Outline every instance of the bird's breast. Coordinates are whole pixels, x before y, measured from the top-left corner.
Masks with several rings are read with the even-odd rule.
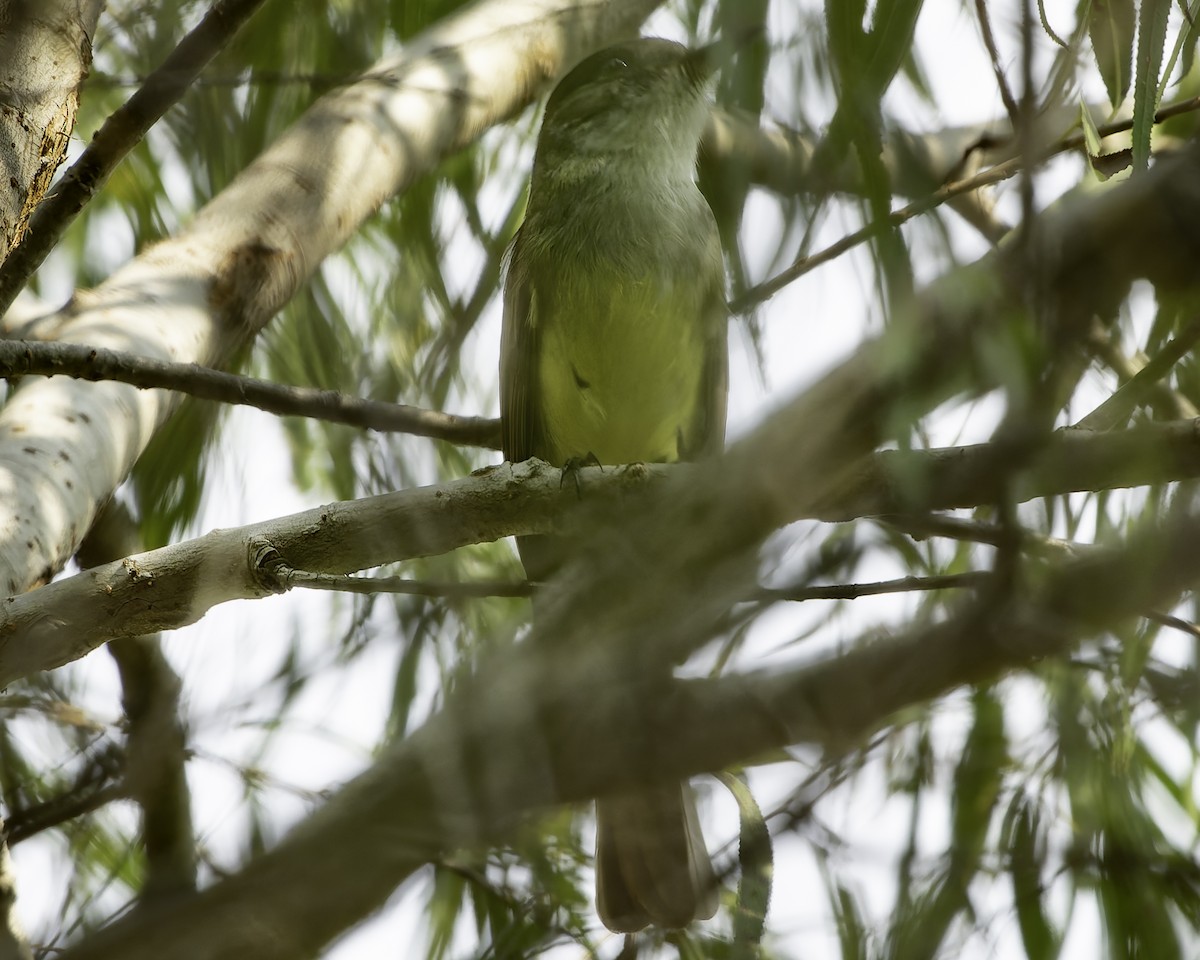
[[[545,304],[538,304],[541,346],[537,372],[543,405],[543,457],[557,463],[592,454],[603,463],[676,461],[692,440],[687,434],[694,429],[705,361],[700,278],[678,275],[649,263],[641,274],[630,274],[594,263],[565,273]]]

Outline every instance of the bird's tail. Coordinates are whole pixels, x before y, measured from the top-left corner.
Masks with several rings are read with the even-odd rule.
[[[711,918],[717,910],[718,891],[710,858],[704,844],[691,787],[684,782],[602,799],[597,802],[597,909],[605,925],[616,932],[633,933],[652,923],[665,928],[682,928],[694,920]]]

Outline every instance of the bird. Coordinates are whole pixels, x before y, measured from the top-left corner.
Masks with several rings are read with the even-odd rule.
[[[614,464],[688,461],[714,455],[723,448],[728,387],[727,326],[724,261],[715,218],[695,182],[696,155],[709,108],[707,82],[719,63],[716,44],[694,50],[662,38],[640,38],[608,47],[586,58],[565,75],[548,98],[536,145],[526,215],[508,251],[503,296],[500,377],[502,446],[505,458],[514,463],[536,457],[560,467],[587,461]],[[597,799],[596,901],[602,923],[616,932],[632,933],[651,925],[675,929],[715,915],[719,892],[689,783],[647,787]],[[567,537],[519,537],[518,548],[529,580],[549,580],[572,545]]]

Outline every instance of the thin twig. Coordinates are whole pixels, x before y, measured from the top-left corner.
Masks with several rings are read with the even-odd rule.
[[[958,196],[1007,179],[1020,171],[1021,165],[1019,158],[1013,158],[978,174],[943,186],[927,196],[917,200],[881,219],[873,221],[811,256],[802,256],[770,279],[749,288],[741,295],[729,303],[729,311],[736,315],[744,313],[765,301],[793,281],[866,241],[881,231],[900,225]]]
[[[764,589],[758,592],[755,599],[774,601],[805,601],[817,599],[834,600],[848,600],[866,596],[907,592],[921,592],[948,589],[973,589],[984,585],[992,575],[989,571],[967,571],[960,573],[921,577],[911,576],[885,581],[802,587]]]
[[[123,757],[121,749],[115,744],[109,744],[94,755],[67,790],[42,802],[10,813],[5,824],[5,838],[10,847],[41,832],[82,816],[126,795],[122,773]]]
[[[997,524],[939,514],[911,515],[891,515],[876,517],[877,521],[919,540],[933,536],[994,546],[999,546],[1012,532],[1005,531]],[[1089,550],[1098,549],[1090,545],[1039,535],[1027,529],[1021,529],[1021,548],[1048,557],[1074,558]]]
[[[457,599],[500,597],[530,597],[536,586],[530,581],[476,581],[472,582],[452,581],[418,580],[401,577],[372,577],[323,574],[295,569],[278,560],[269,564],[269,571],[277,580],[281,589],[300,588],[367,595],[380,594],[396,594]]]
[[[1200,639],[1200,625],[1196,624],[1173,615],[1163,614],[1156,611],[1149,611],[1143,614],[1146,619],[1164,626],[1179,630]]]
[[[773,277],[748,289],[728,304],[731,314],[739,315],[764,302],[793,281],[870,239],[879,232],[900,225],[957,197],[1003,181],[1019,173],[1025,165],[1021,156],[1009,159],[973,176],[946,184],[927,196],[919,199],[879,220],[875,220],[815,254],[801,257]],[[1200,97],[1193,97],[1161,109],[1155,113],[1155,123],[1200,109]],[[1065,137],[1041,156],[1038,162],[1086,146],[1085,136],[1081,133]],[[1132,129],[1132,117],[1103,125],[1098,130],[1101,139]],[[990,147],[1004,142],[1002,137],[989,140]]]
[[[77,161],[73,164],[50,195],[38,206],[27,232],[0,267],[0,316],[4,313],[80,211],[142,137],[187,90],[198,75],[227,44],[265,0],[217,0],[197,26],[185,36],[157,70],[150,75],[145,84],[105,121]]]
[[[1200,341],[1200,317],[1196,317],[1186,324],[1183,329],[1105,401],[1079,421],[1078,428],[1097,430],[1110,430],[1125,424],[1135,408],[1147,402],[1157,390],[1165,390],[1174,408],[1170,413],[1187,416],[1190,403],[1159,383]],[[1115,348],[1110,337],[1099,345],[1110,350]],[[1106,352],[1105,357],[1114,366],[1111,352]]]
[[[530,581],[481,581],[471,582],[420,580],[398,577],[365,577],[330,575],[298,570],[277,562],[270,570],[284,589],[292,587],[363,594],[384,593],[451,598],[529,597],[537,586]],[[749,599],[765,601],[847,600],[876,595],[980,587],[990,575],[987,571],[971,571],[962,573],[922,577],[908,577],[885,581],[785,588],[764,588]]]
[[[403,432],[461,444],[496,449],[499,445],[499,422],[485,418],[465,417],[403,405],[351,397],[331,391],[280,385],[254,378],[245,377],[194,364],[176,363],[67,342],[0,341],[0,378],[27,375],[65,375],[88,380],[116,380],[144,389],[161,387],[209,400],[252,406],[273,414],[306,417],[382,431]]]
[[[1006,111],[1015,128],[1018,124],[1020,113],[1017,103],[1009,87],[1004,74],[986,6],[986,0],[975,0],[975,5],[984,45],[989,55],[1000,95]]]

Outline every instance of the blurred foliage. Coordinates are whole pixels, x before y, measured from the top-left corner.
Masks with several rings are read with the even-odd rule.
[[[1072,658],[905,711],[872,742],[840,756],[781,755],[747,779],[782,800],[764,815],[775,834],[776,864],[797,851],[779,840],[798,836],[816,865],[805,874],[820,890],[774,882],[774,913],[819,919],[801,931],[749,912],[730,894],[715,922],[685,933],[652,933],[623,945],[600,928],[591,907],[590,826],[579,810],[558,810],[526,825],[503,850],[465,852],[430,867],[420,882],[423,928],[414,935],[427,957],[534,957],[564,943],[589,956],[761,957],[811,955],[869,958],[1064,956],[1073,936],[1116,957],[1194,957],[1200,937],[1196,777],[1200,679],[1194,639],[1147,619],[1093,640]],[[768,196],[734,163],[702,183],[721,222],[735,294],[866,223],[876,223],[838,317],[756,316],[747,329],[761,357],[774,326],[792,325],[785,348],[802,354],[813,327],[883,322],[922,279],[987,247],[969,224],[940,208],[904,226],[881,223],[897,202],[884,152],[896,130],[918,133],[949,125],[928,65],[945,52],[928,20],[953,14],[978,38],[978,6],[887,0],[794,4],[738,0],[677,0],[653,23],[701,43],[718,32],[746,38],[716,90],[722,104],[811,138],[812,187],[799,196]],[[466,413],[496,412],[494,358],[486,355],[505,247],[519,222],[537,112],[530,111],[447,162],[382,209],[308,284],[235,367],[276,381]],[[64,274],[82,289],[190,218],[317,98],[462,5],[454,0],[270,3],[133,153],[72,228],[33,286],[48,294]],[[296,811],[320,802],[320,793],[273,775],[274,750],[293,729],[320,725],[308,696],[318,680],[378,668],[378,651],[392,651],[387,697],[374,738],[377,748],[417,727],[487,648],[511,642],[527,605],[516,601],[404,597],[332,600],[325,622],[282,623],[272,666],[256,677],[253,699],[187,715],[198,732],[220,712],[237,719],[227,756],[198,750],[189,769],[197,792],[233,772],[239,813],[197,840],[210,880],[272,845]],[[1153,125],[1160,104],[1197,92],[1195,3],[1119,0],[1043,3],[1030,26],[1032,90],[1022,90],[1021,2],[989,0],[1007,84],[1039,113],[1082,101],[1132,118],[1132,130],[1111,150],[1128,150],[1140,169],[1161,141],[1195,136],[1194,114]],[[92,660],[0,693],[0,810],[13,825],[76,793],[90,764],[123,741],[115,703],[87,682]],[[838,525],[794,524],[764,550],[764,580],[790,585],[964,573],[1000,562],[986,542],[926,535],[881,520]],[[461,476],[496,457],[418,438],[378,436],[327,423],[285,419],[279,424],[295,490],[309,500],[348,499]],[[62,866],[34,939],[46,952],[113,917],[139,892],[145,865],[128,805],[111,801],[45,828],[33,838]],[[195,534],[213,493],[213,475],[240,457],[215,406],[187,401],[142,457],[129,486],[149,546]],[[116,0],[102,18],[75,135],[82,141],[168,53],[206,8],[195,0]],[[1073,495],[957,513],[966,526],[1018,522],[1035,545],[1109,543],[1166,513],[1172,489]],[[901,623],[936,623],[958,602],[959,591],[913,593],[863,616],[853,600],[795,604],[770,655],[831,651]],[[1195,305],[1141,294],[1114,322],[1114,339],[1131,357],[1152,356],[1195,319]],[[404,575],[431,580],[516,580],[522,573],[510,547],[501,542],[405,565]],[[964,406],[912,424],[898,411],[895,444],[918,449],[987,431],[994,408],[971,396]],[[1016,394],[1029,377],[1028,326],[986,349]],[[741,620],[716,658],[717,671],[757,665],[752,616],[782,613],[763,604]],[[1054,415],[1065,425],[1115,386],[1113,373],[1092,366]],[[1200,407],[1200,371],[1189,353],[1160,383],[1175,396]],[[1042,195],[1096,189],[1097,175],[1077,157]],[[1004,188],[1002,212],[1016,224],[1027,211],[1016,188]],[[994,121],[1001,97],[983,89],[975,122]],[[1036,583],[1039,556],[1033,548],[1018,574]],[[847,168],[858,174],[858,194],[839,193]],[[726,854],[728,890],[738,887],[736,856]],[[1136,420],[1159,415],[1153,404],[1132,414]],[[99,720],[79,705],[100,700]]]

